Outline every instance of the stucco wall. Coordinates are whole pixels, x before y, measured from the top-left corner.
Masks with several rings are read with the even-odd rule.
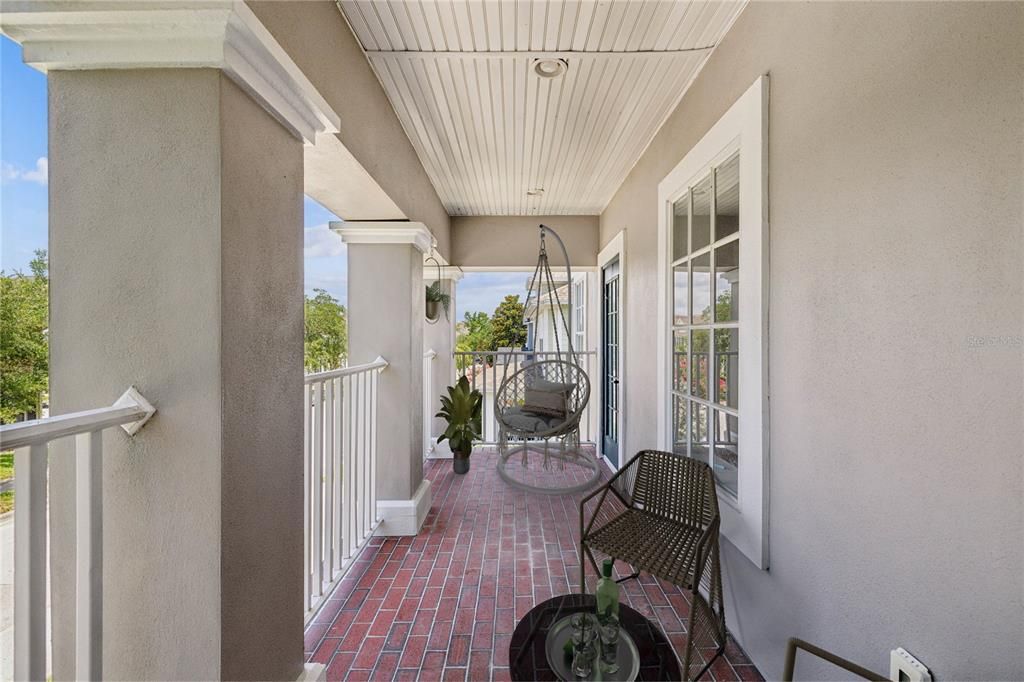
[[[379,354],[390,363],[380,376],[378,399],[381,407],[377,433],[377,492],[379,500],[410,500],[423,479],[423,413],[424,291],[422,253],[409,244],[373,244],[349,243],[348,248],[349,286],[348,305],[350,365],[372,362]]]
[[[771,569],[762,573],[725,542],[729,627],[769,679],[781,675],[785,638],[798,635],[887,673],[889,649],[902,645],[922,659],[939,679],[1019,679],[1024,677],[1024,485],[1021,454],[1024,443],[1024,364],[1021,350],[1024,187],[1024,4],[751,3],[601,216],[602,244],[627,227],[627,389],[633,397],[655,382],[657,184],[761,73],[771,74],[769,154],[770,207]],[[656,444],[655,410],[648,399],[627,402],[627,453]],[[974,336],[1010,338],[1012,342],[972,348]],[[800,664],[798,675],[823,677],[836,672]]]
[[[302,671],[303,657],[303,465],[303,378],[304,374],[303,235],[303,146],[226,77],[221,76],[221,371],[222,375],[221,580],[221,672],[223,679],[296,679]]]
[[[135,440],[113,428],[104,435],[104,674],[113,679],[145,679],[157,674],[176,679],[213,679],[220,675],[220,457],[221,430],[220,337],[219,72],[210,70],[195,71],[59,72],[49,74],[51,410],[56,414],[111,403],[132,383],[158,407],[158,413]],[[53,620],[57,642],[54,670],[56,679],[73,678],[74,492],[73,460],[67,450],[53,458],[51,479]]]
[[[436,237],[440,253],[449,259],[449,218],[425,172],[388,99],[353,34],[333,1],[248,0],[247,4],[339,115],[341,123],[338,139],[411,221],[423,222]],[[357,218],[382,219],[390,216],[348,216]]]
[[[51,398],[54,414],[109,404],[133,383],[159,409],[156,415],[134,439],[115,428],[104,433],[104,677],[112,679],[296,679],[302,667],[302,430],[301,409],[302,337],[301,258],[302,144],[215,70],[55,71],[49,74]],[[55,680],[73,677],[74,463],[65,443],[52,456],[51,499]]]
[[[536,264],[539,245],[539,225],[544,224],[555,230],[564,242],[573,266],[595,266],[597,257],[600,225],[598,216],[459,216],[451,218],[452,247],[450,261],[454,264],[465,267],[514,267],[533,268]],[[556,241],[548,240],[548,249],[552,267],[563,266],[564,259]]]

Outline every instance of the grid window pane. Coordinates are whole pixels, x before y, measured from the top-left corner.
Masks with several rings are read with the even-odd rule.
[[[715,423],[714,432],[714,471],[718,485],[735,496],[737,495],[738,465],[738,417],[718,410],[713,410]]]
[[[718,403],[738,410],[738,397],[739,385],[738,381],[739,339],[738,329],[734,328],[714,329],[716,362],[716,399]]]
[[[689,401],[678,395],[673,395],[673,452],[680,455],[687,455],[689,418],[688,410],[689,408]]]
[[[672,260],[674,261],[685,256],[689,253],[688,238],[689,208],[689,192],[673,204],[672,233]]]
[[[692,188],[692,211],[690,224],[692,245],[690,251],[695,252],[711,243],[711,216],[712,180],[710,175]]]
[[[691,439],[690,450],[690,456],[706,463],[709,463],[709,410],[707,406],[690,401],[691,428],[690,435]]]
[[[673,355],[672,359],[673,375],[673,390],[684,393],[688,392],[688,332],[684,330],[680,331],[675,331],[673,335]]]
[[[691,357],[689,365],[690,377],[690,393],[698,398],[709,400],[708,379],[710,348],[709,344],[710,334],[708,330],[693,330],[692,335]]]
[[[694,324],[706,324],[712,322],[711,291],[711,275],[710,271],[711,259],[710,253],[706,253],[693,259],[691,264],[692,272],[692,315]]]
[[[739,255],[740,243],[738,239],[715,249],[715,318],[717,322],[729,322],[738,321],[739,265]]]
[[[689,308],[689,286],[688,263],[683,263],[674,267],[674,288],[673,295],[674,303],[673,307],[674,311],[674,325],[684,325],[690,323]]]
[[[739,156],[735,155],[716,169],[716,204],[715,241],[719,240],[739,230]]]

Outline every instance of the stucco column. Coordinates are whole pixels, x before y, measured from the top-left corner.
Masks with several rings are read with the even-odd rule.
[[[158,408],[153,420],[133,438],[114,428],[104,432],[102,677],[113,679],[295,679],[304,673],[303,636],[303,142],[312,142],[327,112],[312,107],[307,84],[242,3],[210,2],[200,12],[172,3],[26,3],[5,15],[4,31],[23,43],[26,62],[48,73],[49,121],[50,387],[53,414],[104,406],[133,384]],[[74,459],[56,447],[51,454],[50,492],[54,678],[74,676]]]
[[[447,441],[438,444],[436,440],[444,431],[446,427],[445,420],[434,417],[440,408],[439,398],[454,381],[456,372],[453,353],[455,349],[456,301],[456,285],[464,273],[457,267],[443,265],[440,268],[440,279],[442,290],[450,295],[451,300],[449,313],[447,317],[443,314],[435,323],[427,323],[425,327],[424,340],[424,351],[432,350],[437,353],[430,365],[431,371],[428,379],[431,392],[431,400],[427,422],[431,426],[427,442],[427,456],[433,458],[451,458],[452,454]],[[432,260],[424,264],[423,277],[425,285],[429,285],[438,280],[439,270]]]
[[[351,365],[369,362],[381,355],[390,365],[380,376],[377,418],[377,481],[378,513],[382,520],[377,532],[381,535],[416,535],[430,507],[430,481],[423,479],[423,371],[425,302],[423,276],[423,255],[430,247],[432,235],[423,224],[410,222],[348,222],[331,224],[348,245],[348,281],[349,361]]]

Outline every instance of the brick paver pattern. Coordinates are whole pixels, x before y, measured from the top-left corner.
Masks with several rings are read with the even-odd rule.
[[[327,680],[508,680],[508,645],[516,624],[534,605],[553,596],[578,590],[578,502],[586,493],[569,496],[531,494],[508,485],[496,474],[496,452],[487,450],[473,454],[469,475],[453,475],[450,459],[427,461],[424,476],[431,481],[432,505],[420,533],[414,537],[373,539],[306,630],[305,644],[309,660],[327,665]],[[688,597],[681,589],[647,575],[622,584],[624,602],[658,623],[681,656],[685,646]],[[762,680],[758,671],[730,637],[725,654],[718,658],[704,679],[723,680]],[[592,591],[597,577],[588,571],[588,590]],[[616,573],[628,573],[628,566],[616,563]]]

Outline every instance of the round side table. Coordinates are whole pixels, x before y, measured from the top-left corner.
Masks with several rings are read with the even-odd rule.
[[[517,625],[513,633],[509,648],[510,675],[512,680],[559,680],[548,664],[545,649],[545,641],[549,628],[564,616],[581,611],[594,612],[596,604],[594,595],[570,594],[552,598],[534,607]],[[681,680],[681,669],[673,648],[659,628],[653,623],[634,609],[620,603],[620,626],[633,638],[640,656],[640,667],[637,680]]]

